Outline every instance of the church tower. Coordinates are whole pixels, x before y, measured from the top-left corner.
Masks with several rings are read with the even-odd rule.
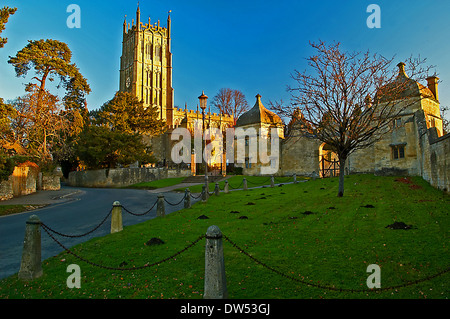
[[[172,66],[171,39],[171,24],[170,11],[167,21],[167,27],[165,28],[160,26],[160,21],[152,25],[149,17],[148,24],[141,23],[140,10],[139,5],[136,14],[136,22],[133,18],[131,25],[127,24],[126,17],[123,26],[123,33],[122,52],[120,68],[120,81],[119,90],[123,92],[130,92],[144,103],[144,107],[152,106],[157,108],[161,119],[166,121],[166,125],[172,125],[173,109]]]

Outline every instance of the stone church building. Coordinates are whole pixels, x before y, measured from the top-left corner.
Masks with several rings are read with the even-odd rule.
[[[193,131],[195,121],[203,121],[203,111],[199,111],[198,104],[196,110],[188,110],[186,104],[184,109],[174,106],[174,90],[172,86],[172,71],[173,73],[171,46],[171,18],[169,13],[166,27],[162,27],[159,20],[153,25],[149,17],[148,23],[141,22],[141,14],[138,6],[136,14],[136,20],[132,19],[131,25],[124,18],[123,31],[122,54],[120,62],[120,77],[119,90],[123,92],[129,92],[143,101],[144,105],[156,107],[159,112],[160,118],[166,122],[167,131],[163,135],[151,138],[149,142],[153,147],[153,152],[162,164],[170,163],[170,152],[171,148],[170,137],[170,132],[181,125]],[[205,129],[211,127],[225,129],[234,125],[234,119],[230,115],[213,113],[209,110],[205,110]]]
[[[438,92],[438,77],[431,77],[427,79],[427,87],[411,79],[405,72],[403,63],[399,63],[399,72],[395,81],[401,81],[403,89],[399,97],[401,101],[396,105],[401,111],[393,120],[388,132],[378,141],[369,147],[355,152],[349,156],[345,169],[346,174],[363,173],[370,173],[378,175],[398,175],[421,176],[434,186],[446,191],[450,191],[450,134],[444,134]],[[286,127],[286,134],[282,139],[279,149],[280,157],[278,175],[289,175],[318,176],[323,177],[339,175],[339,166],[337,156],[332,150],[314,136],[300,129],[305,123],[299,109],[294,115]],[[259,174],[261,163],[251,166],[244,166],[244,174]],[[251,111],[241,116],[245,118],[245,124],[252,122],[256,127],[264,122],[254,115],[253,120],[247,119]],[[279,125],[281,119],[275,115],[269,125]],[[237,119],[237,126],[239,126],[241,119]],[[258,103],[263,108],[258,98]]]
[[[119,90],[123,92],[130,92],[141,100],[145,106],[152,106],[157,108],[161,119],[165,121],[168,128],[177,128],[185,118],[191,127],[195,119],[202,119],[202,115],[197,106],[196,111],[178,108],[174,106],[174,90],[172,86],[172,75],[171,30],[171,19],[169,14],[167,21],[167,27],[161,27],[159,19],[155,24],[151,24],[151,18],[146,25],[141,20],[141,16],[139,6],[136,13],[136,22],[133,18],[131,25],[125,20],[123,26],[122,54],[120,64],[120,79]],[[216,127],[233,125],[233,119],[228,115],[212,113],[209,111],[206,115],[208,122]]]
[[[124,21],[123,30],[122,54],[120,64],[120,91],[130,92],[144,102],[145,106],[157,107],[161,119],[166,122],[166,133],[148,140],[161,166],[170,164],[170,154],[174,143],[170,137],[173,130],[178,127],[184,127],[192,131],[196,122],[203,121],[205,130],[210,127],[218,128],[225,134],[226,128],[256,128],[277,129],[280,139],[277,160],[266,164],[246,156],[245,161],[234,165],[243,167],[243,174],[260,175],[264,165],[277,165],[277,175],[297,175],[326,177],[337,175],[339,167],[336,156],[329,147],[310,134],[297,134],[298,128],[304,125],[302,115],[298,110],[286,126],[279,116],[266,109],[261,101],[261,96],[257,94],[255,106],[235,120],[229,115],[212,113],[208,111],[191,110],[174,107],[174,91],[172,84],[171,19],[169,14],[166,27],[161,27],[159,22],[152,24],[149,17],[148,23],[142,23],[139,7],[131,25]],[[421,176],[435,186],[446,191],[450,190],[450,134],[444,135],[440,113],[437,77],[428,78],[425,86],[410,79],[404,70],[404,64],[400,63],[396,81],[404,81],[406,89],[402,93],[403,100],[408,101],[408,106],[393,120],[391,130],[379,141],[367,148],[351,154],[347,161],[345,171],[349,173],[365,173]]]

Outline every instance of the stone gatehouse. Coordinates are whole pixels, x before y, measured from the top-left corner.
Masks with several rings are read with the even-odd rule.
[[[450,188],[450,134],[444,134],[439,101],[437,78],[431,77],[427,79],[427,87],[409,78],[404,71],[404,64],[400,62],[398,75],[396,81],[403,81],[407,84],[401,96],[402,101],[398,106],[402,111],[392,121],[392,125],[389,130],[381,139],[369,147],[355,152],[348,158],[345,169],[347,174],[358,173],[372,173],[378,175],[398,175],[421,176],[435,187],[448,192]],[[307,133],[299,134],[299,126],[304,125],[300,111],[296,111],[286,128],[287,133],[280,144],[280,157],[278,175],[290,175],[294,174],[308,176],[334,176],[338,175],[337,156],[328,147],[314,136]],[[259,174],[261,164],[250,167],[244,165],[244,174]],[[278,119],[271,124],[278,124]]]

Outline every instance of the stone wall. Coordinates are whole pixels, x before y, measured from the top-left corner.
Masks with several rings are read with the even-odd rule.
[[[12,176],[12,182],[13,196],[15,197],[32,194],[32,193],[36,192],[37,188],[37,183],[39,168],[36,164],[30,162],[26,162],[15,167]]]
[[[60,190],[60,174],[50,173],[43,173],[39,172],[39,167],[35,164],[30,162],[26,162],[15,167],[12,175],[9,176],[8,180],[0,182],[0,201],[8,200],[17,197],[32,194],[39,190]]]
[[[82,171],[78,171],[69,173],[68,184],[75,187],[86,187],[105,188],[122,187],[132,185],[137,183],[146,182],[167,178],[182,177],[186,177],[191,176],[191,170],[171,170],[164,168],[120,168],[116,169],[106,169]]]
[[[320,167],[319,166],[319,149],[322,142],[315,138],[306,136],[291,136],[282,141],[280,159],[281,167],[279,176],[290,176],[295,173],[299,176],[312,176],[315,174],[319,174]]]
[[[421,166],[422,170],[420,175],[433,186],[446,192],[450,192],[450,134],[438,137],[437,129],[433,127],[427,130],[425,135],[424,133],[419,141],[422,149]]]
[[[450,134],[446,134],[448,135],[443,136],[430,145],[430,173],[425,175],[432,177],[430,179],[424,178],[429,181],[431,185],[447,192],[450,192]]]
[[[14,197],[13,190],[13,175],[9,176],[8,180],[2,181],[0,183],[0,201],[8,200],[13,198]]]
[[[60,180],[61,182],[61,175],[57,174],[42,174],[41,181],[41,185],[40,189],[50,191],[59,190],[61,186]]]

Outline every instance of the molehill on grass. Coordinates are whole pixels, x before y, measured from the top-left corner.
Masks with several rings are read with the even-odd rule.
[[[158,245],[160,245],[166,243],[162,240],[158,238],[152,238],[144,244],[147,246]]]
[[[408,225],[403,222],[394,222],[394,223],[387,226],[385,228],[397,230],[400,229],[407,230],[411,229],[415,229],[417,228],[412,225]]]

